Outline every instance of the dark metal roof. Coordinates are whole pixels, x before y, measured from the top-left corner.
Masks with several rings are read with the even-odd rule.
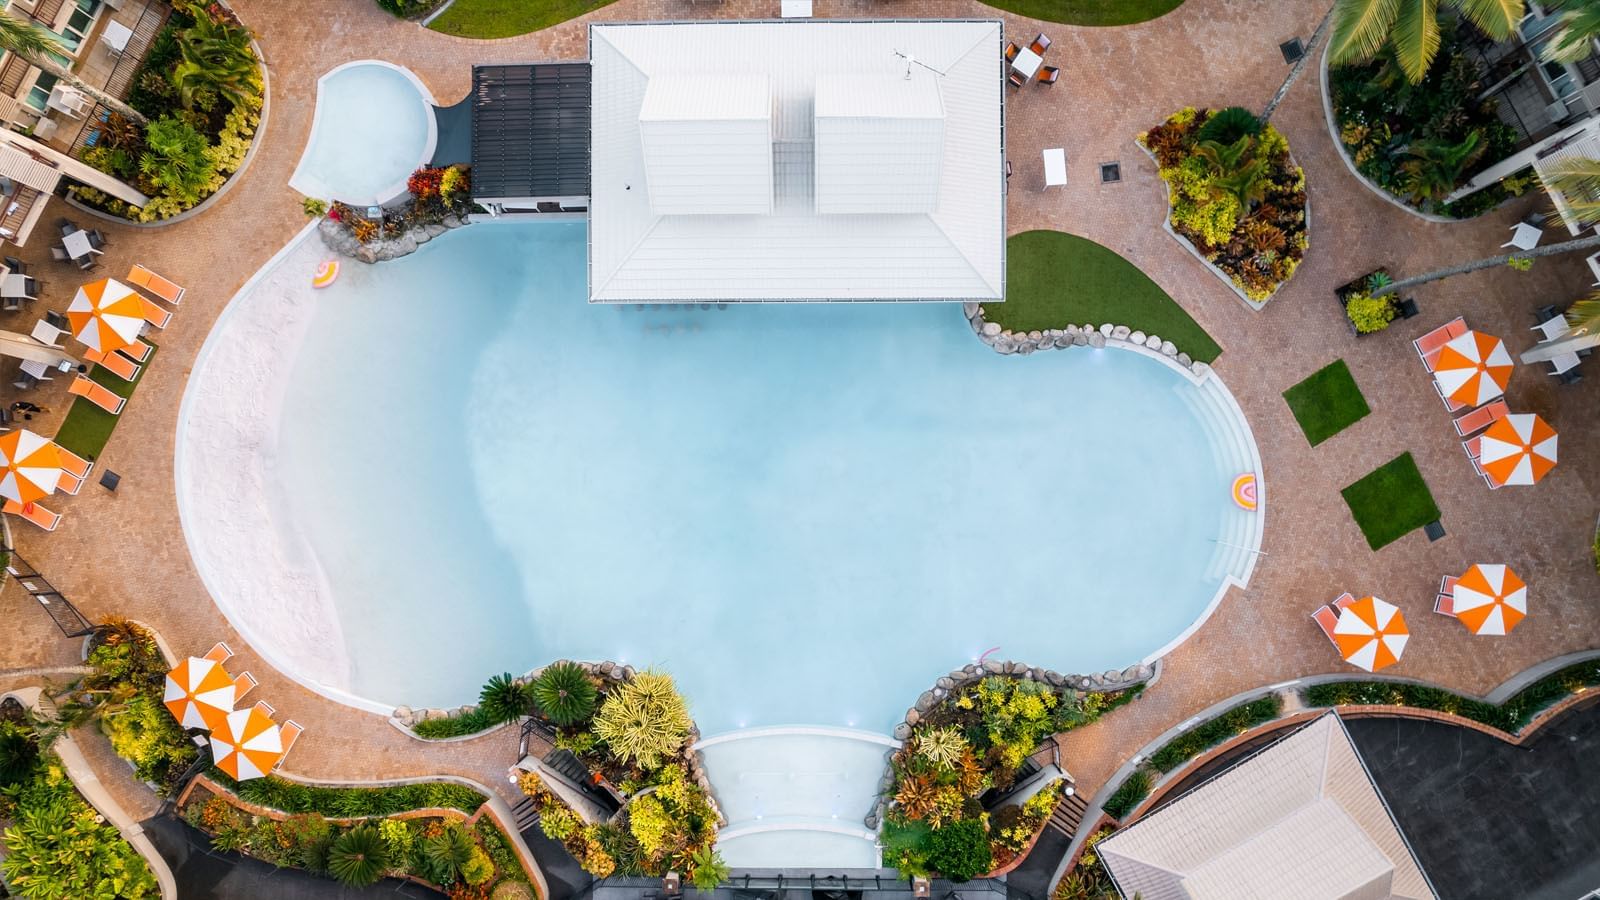
[[[474,196],[483,198],[588,196],[590,184],[590,91],[591,69],[588,63],[476,66],[473,71],[472,182]]]

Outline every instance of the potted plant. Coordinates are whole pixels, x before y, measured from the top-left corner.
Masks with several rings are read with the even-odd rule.
[[[1401,307],[1392,296],[1375,297],[1374,293],[1393,282],[1392,277],[1382,268],[1356,279],[1338,288],[1336,292],[1353,334],[1359,337],[1385,330],[1393,320],[1401,315]]]

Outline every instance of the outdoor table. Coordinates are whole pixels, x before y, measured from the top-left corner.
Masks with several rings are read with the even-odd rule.
[[[810,18],[813,14],[813,0],[781,0],[781,18]]]
[[[1536,226],[1525,223],[1519,223],[1513,227],[1514,233],[1511,240],[1501,246],[1510,246],[1523,250],[1532,250],[1537,246],[1542,236],[1542,229]]]
[[[19,274],[6,274],[0,281],[0,297],[9,298],[27,297],[26,286],[27,276]]]
[[[1046,186],[1060,186],[1067,184],[1065,152],[1063,148],[1050,148],[1043,150],[1043,158]]]
[[[79,260],[87,257],[92,254],[97,254],[101,252],[93,248],[90,242],[88,233],[80,229],[63,237],[63,247],[72,259]]]
[[[25,360],[20,361],[20,369],[36,379],[41,381],[52,380],[48,374],[49,367],[43,363],[35,360]]]
[[[1020,48],[1016,58],[1011,63],[1012,68],[1023,75],[1027,79],[1032,80],[1042,64],[1042,56],[1029,48]]]
[[[101,40],[113,54],[120,55],[125,51],[133,31],[120,22],[111,21],[106,24]]]

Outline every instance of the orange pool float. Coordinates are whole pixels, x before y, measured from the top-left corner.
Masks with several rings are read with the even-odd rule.
[[[312,280],[313,287],[319,289],[329,286],[337,279],[339,272],[339,263],[335,260],[325,260],[319,266]]]
[[[1254,473],[1245,473],[1237,476],[1232,485],[1232,496],[1235,503],[1241,508],[1248,511],[1255,511],[1258,505],[1257,496],[1257,481]]]

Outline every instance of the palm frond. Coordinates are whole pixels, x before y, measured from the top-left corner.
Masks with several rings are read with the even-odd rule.
[[[1391,29],[1397,18],[1402,0],[1337,0],[1334,10],[1329,41],[1329,60],[1335,64],[1363,62],[1374,57],[1389,39]]]
[[[1517,25],[1527,13],[1525,0],[1452,0],[1452,4],[1481,31],[1495,40],[1503,40],[1509,37]]]
[[[1600,222],[1600,159],[1574,157],[1558,161],[1548,166],[1542,178],[1544,189],[1564,206],[1569,215],[1585,225]]]
[[[16,17],[6,12],[0,12],[0,48],[14,53],[30,61],[50,52],[64,52],[65,48],[59,36],[36,25]]]
[[[1441,39],[1436,0],[1408,0],[1401,7],[1390,34],[1390,41],[1395,51],[1396,58],[1408,80],[1414,84],[1420,84],[1425,77],[1436,55]]]
[[[1555,36],[1544,48],[1543,57],[1547,61],[1577,63],[1589,57],[1593,50],[1594,40],[1600,36],[1600,3],[1595,0],[1583,0],[1568,5],[1568,9],[1561,13],[1561,21]]]
[[[1570,331],[1570,336],[1583,336],[1600,334],[1600,291],[1586,299],[1577,301],[1570,306],[1565,315]]]

